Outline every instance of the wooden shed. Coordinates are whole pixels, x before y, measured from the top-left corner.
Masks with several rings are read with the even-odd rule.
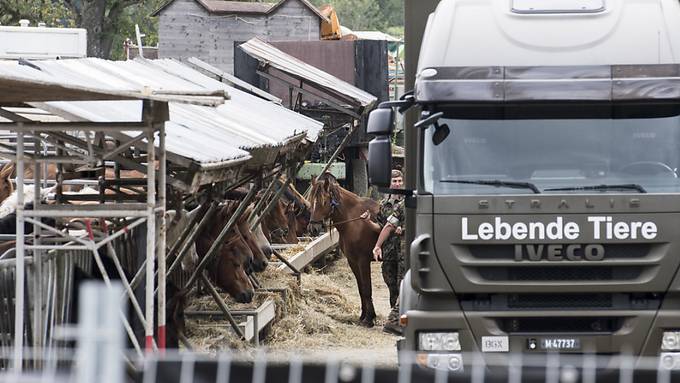
[[[257,37],[267,41],[309,41],[320,40],[321,23],[328,20],[307,0],[282,0],[276,3],[212,0],[170,0],[152,15],[159,17],[159,57],[181,59],[191,57],[197,57],[229,73],[233,73],[234,42],[241,42]]]

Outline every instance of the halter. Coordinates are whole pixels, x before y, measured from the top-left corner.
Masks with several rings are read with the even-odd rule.
[[[271,231],[270,232],[270,236],[278,235],[282,238],[286,238],[288,234],[288,228],[285,228],[279,227]]]
[[[330,204],[331,210],[329,216],[333,215],[333,212],[334,214],[336,208],[340,206],[340,203],[336,198],[333,192],[329,191],[330,196],[331,196],[330,200]],[[310,219],[309,223],[312,224],[323,224],[324,219],[317,221],[311,220],[311,213],[310,215]],[[331,221],[332,222],[332,218],[329,218]]]

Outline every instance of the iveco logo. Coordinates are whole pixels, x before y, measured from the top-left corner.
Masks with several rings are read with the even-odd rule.
[[[530,244],[522,245],[519,244],[515,246],[515,261],[539,261],[543,260],[554,261],[600,261],[604,259],[605,253],[604,246],[596,244],[582,245],[578,244],[562,245],[545,245],[541,244],[537,245]]]

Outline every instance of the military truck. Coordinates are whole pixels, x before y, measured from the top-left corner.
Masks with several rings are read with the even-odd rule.
[[[416,124],[407,125],[406,172],[411,178],[407,205],[411,210],[410,268],[401,287],[401,313],[405,330],[401,350],[416,352],[416,360],[424,366],[461,370],[467,352],[479,352],[491,358],[504,358],[512,353],[619,354],[659,357],[664,368],[680,368],[680,178],[680,3],[674,0],[442,0],[427,21],[417,66],[414,91],[397,102],[384,103],[369,116],[368,132],[376,136],[369,146],[369,177],[372,184],[388,188],[391,167],[390,140],[395,113],[411,110],[419,114]],[[415,1],[406,1],[407,7],[419,7]]]

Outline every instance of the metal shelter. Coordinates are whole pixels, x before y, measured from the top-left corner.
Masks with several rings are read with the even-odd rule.
[[[47,308],[64,302],[56,297],[56,284],[52,268],[43,270],[43,263],[67,252],[91,253],[95,264],[108,283],[109,276],[102,264],[101,249],[113,261],[135,314],[144,327],[146,349],[163,348],[165,344],[165,293],[167,277],[177,266],[200,229],[217,206],[214,199],[224,191],[253,181],[253,186],[203,261],[182,286],[186,290],[198,279],[204,280],[229,319],[230,313],[203,271],[221,239],[241,215],[265,180],[297,167],[307,149],[318,137],[322,124],[216,80],[174,60],[112,62],[98,59],[0,62],[0,128],[17,133],[0,142],[0,156],[17,160],[16,260],[6,260],[15,267],[14,366],[20,370],[24,340],[30,332],[33,347],[50,346],[52,326],[61,324]],[[166,184],[186,196],[196,196],[204,213],[184,230],[170,248],[169,255],[175,255],[174,262],[166,262]],[[146,225],[145,257],[132,272],[134,278],[127,280],[117,241],[131,232],[139,231]],[[27,164],[32,164],[33,208],[24,209]],[[100,186],[97,195],[68,192],[69,182]],[[120,314],[131,342],[140,354],[142,349],[127,318]],[[56,183],[55,204],[44,203],[45,186]],[[84,230],[62,229],[70,224],[66,218],[84,220]],[[144,280],[144,311],[134,290]],[[158,334],[154,339],[154,304],[158,301]],[[32,265],[29,292],[25,291],[27,262]],[[33,234],[29,239],[24,230],[24,223],[32,226]],[[106,174],[106,165],[114,163],[114,175]],[[156,256],[158,260],[158,288],[155,284]],[[120,174],[126,171],[136,172],[132,178]],[[49,171],[47,164],[56,165],[56,173]],[[23,323],[32,313],[32,326]],[[30,296],[32,311],[23,301]],[[57,222],[44,222],[47,217]]]
[[[289,89],[289,108],[312,118],[322,121],[326,124],[325,136],[329,135],[344,127],[349,127],[346,135],[342,140],[319,174],[323,174],[332,164],[346,147],[353,135],[362,124],[366,115],[375,105],[377,101],[376,97],[328,73],[292,56],[257,38],[254,38],[239,46],[245,53],[259,61],[257,74],[268,81],[282,84]]]

